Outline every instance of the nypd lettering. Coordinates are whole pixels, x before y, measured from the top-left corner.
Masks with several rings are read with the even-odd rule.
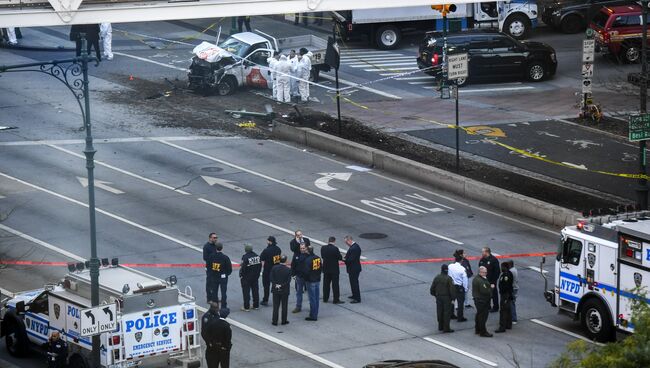
[[[560,289],[563,291],[573,294],[578,294],[580,291],[581,287],[579,283],[577,282],[562,278],[560,284]]]
[[[25,322],[27,329],[39,335],[48,336],[49,330],[49,325],[38,320],[34,318],[27,318],[26,317]]]
[[[177,324],[177,312],[172,313],[150,316],[145,317],[134,320],[130,320],[125,322],[125,332],[128,333],[132,331],[132,330],[139,331],[144,329],[148,329],[156,327],[165,326],[169,324]]]

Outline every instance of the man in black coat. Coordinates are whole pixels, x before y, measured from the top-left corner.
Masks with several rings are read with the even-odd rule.
[[[262,267],[260,258],[253,250],[252,244],[245,244],[245,253],[242,258],[239,274],[241,282],[243,298],[244,304],[242,308],[243,311],[250,311],[250,298],[252,292],[253,305],[253,309],[259,309],[259,278]]]
[[[288,298],[290,293],[291,271],[285,264],[287,260],[286,256],[282,255],[280,258],[280,264],[273,266],[270,276],[273,296],[273,310],[272,325],[277,326],[280,303],[282,306],[282,325],[286,325],[290,322],[287,320],[288,308]]]
[[[210,309],[203,315],[202,319],[201,334],[206,344],[206,350],[205,355],[208,368],[229,368],[230,358],[230,352],[232,345],[232,331],[230,325],[225,319],[229,314],[229,308],[223,308],[217,312],[218,308],[218,303],[212,303]]]
[[[291,240],[290,244],[290,248],[294,255],[294,257],[298,256],[301,252],[300,247],[301,245],[305,245],[307,247],[311,245],[309,239],[303,236],[302,231],[300,230],[296,230],[294,239]]]
[[[351,303],[360,303],[361,301],[359,283],[359,276],[362,270],[360,261],[361,257],[361,249],[357,243],[353,239],[350,235],[345,235],[345,242],[349,248],[345,255],[344,260],[349,277],[352,294],[349,298],[352,299]]]
[[[218,238],[215,232],[209,234],[209,240],[204,244],[203,249],[203,259],[206,265],[206,295],[208,295],[208,303],[212,302],[209,297],[211,292],[210,289],[210,281],[209,277],[211,272],[210,271],[211,266],[209,262],[210,255],[216,252],[216,246]]]
[[[312,321],[317,321],[319,308],[320,285],[322,269],[322,259],[317,255],[315,255],[313,247],[309,246],[308,248],[308,255],[303,264],[303,272],[305,279],[308,295],[310,307],[310,311],[309,316],[305,318],[305,320]]]
[[[501,273],[498,282],[498,287],[501,299],[499,327],[495,332],[498,333],[502,333],[512,328],[512,315],[511,311],[513,290],[513,275],[510,270],[510,265],[507,261],[501,264]]]
[[[333,304],[340,304],[345,303],[340,300],[339,279],[340,272],[339,263],[343,259],[339,249],[335,244],[336,239],[333,236],[328,238],[328,244],[321,248],[321,256],[323,264],[322,268],[323,274],[323,302],[328,303],[330,292],[330,285],[333,292]]]
[[[270,274],[273,266],[280,263],[281,249],[277,245],[275,237],[269,236],[267,239],[267,247],[262,251],[260,255],[260,259],[263,263],[262,280],[264,291],[264,295],[260,305],[268,305],[269,295],[270,297]]]
[[[210,267],[207,279],[208,281],[208,300],[214,302],[219,302],[218,294],[220,288],[221,294],[221,300],[220,300],[222,308],[227,308],[227,290],[228,278],[232,271],[232,264],[229,257],[222,253],[223,247],[222,243],[217,243],[215,247],[215,252],[208,257]]]
[[[309,255],[307,246],[304,244],[300,244],[300,252],[292,260],[291,266],[292,276],[295,277],[296,301],[296,305],[292,313],[298,313],[301,311],[303,298],[303,294],[306,289],[306,276],[304,267],[304,263],[306,259]]]
[[[100,24],[85,24],[83,25],[72,25],[70,32],[70,40],[76,42],[76,56],[81,56],[81,33],[85,34],[85,38],[87,41],[87,52],[89,56],[91,53],[91,48],[95,47],[96,57],[98,61],[101,61],[101,55],[99,47],[100,31]]]
[[[485,267],[487,270],[487,279],[490,283],[492,287],[492,307],[491,312],[497,312],[499,309],[499,300],[497,286],[496,288],[500,273],[500,267],[499,262],[497,258],[491,254],[491,249],[488,247],[484,247],[482,250],[482,257],[479,262],[479,267]]]

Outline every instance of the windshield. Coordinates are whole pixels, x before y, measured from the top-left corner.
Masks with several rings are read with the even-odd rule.
[[[218,46],[231,53],[240,57],[244,57],[247,50],[249,49],[250,45],[237,39],[233,38],[228,38],[222,43]]]
[[[603,12],[599,12],[594,18],[593,20],[593,24],[600,28],[605,28],[607,22],[609,18],[608,14]]]

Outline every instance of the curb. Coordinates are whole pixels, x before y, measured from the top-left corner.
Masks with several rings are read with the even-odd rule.
[[[38,46],[31,46],[20,44],[14,45],[10,45],[6,43],[0,43],[0,48],[9,49],[19,50],[34,51],[46,51],[50,52],[69,51],[75,52],[76,50],[73,48],[67,48],[63,46],[54,47]]]
[[[560,227],[572,224],[583,215],[578,212],[509,191],[446,171],[360,144],[308,128],[295,127],[276,122],[272,131],[274,137],[335,154],[390,173],[404,177],[462,196],[463,198],[475,200],[485,204],[539,221],[549,225]]]

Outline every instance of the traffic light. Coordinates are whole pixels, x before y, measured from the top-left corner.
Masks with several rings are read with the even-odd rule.
[[[446,14],[448,13],[455,12],[457,8],[455,4],[444,4],[440,5],[431,5],[432,9],[440,12],[444,16],[448,15]]]

